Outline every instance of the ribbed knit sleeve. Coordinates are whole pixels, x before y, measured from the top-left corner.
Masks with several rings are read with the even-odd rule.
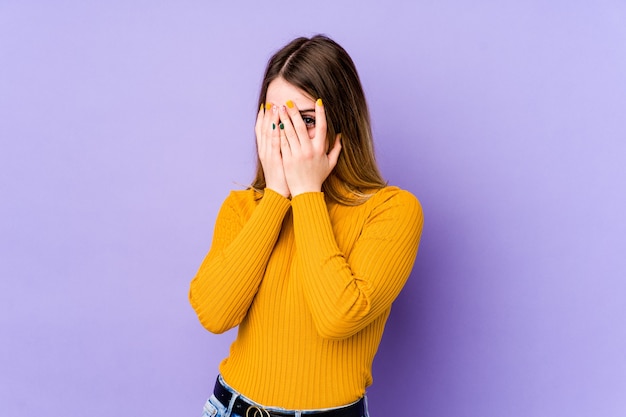
[[[211,332],[221,333],[238,325],[243,320],[263,278],[267,263],[280,232],[283,220],[290,206],[290,201],[272,190],[266,189],[263,198],[257,203],[253,190],[232,192],[222,205],[216,221],[211,248],[190,285],[189,300],[203,326]]]
[[[341,252],[337,243],[327,206],[322,193],[304,193],[293,198],[292,202],[297,258],[302,267],[302,279],[305,298],[319,335],[324,338],[338,340],[354,335],[386,311],[399,293],[406,281],[412,268],[420,239],[423,221],[422,209],[417,199],[410,193],[397,189],[393,192],[379,192],[366,203],[372,207],[364,221],[364,226],[348,257]],[[335,218],[335,223],[342,223],[342,218]]]

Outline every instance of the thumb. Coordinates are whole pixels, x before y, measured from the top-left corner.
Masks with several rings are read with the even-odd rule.
[[[335,142],[332,149],[330,151],[327,155],[328,157],[329,165],[333,168],[334,168],[338,160],[339,155],[342,148],[341,141],[341,134],[337,134]]]

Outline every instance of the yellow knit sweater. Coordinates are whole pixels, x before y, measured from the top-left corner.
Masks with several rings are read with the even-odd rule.
[[[203,327],[217,334],[239,325],[237,338],[232,344],[229,356],[220,363],[220,372],[228,384],[256,403],[292,409],[328,408],[347,404],[359,399],[372,382],[371,367],[393,302],[408,278],[417,252],[423,221],[421,205],[412,194],[394,187],[387,187],[380,190],[366,202],[357,206],[346,206],[325,201],[323,193],[304,193],[289,200],[267,188],[262,198],[253,190],[233,191],[223,203],[216,222],[211,248],[191,284],[189,297]]]

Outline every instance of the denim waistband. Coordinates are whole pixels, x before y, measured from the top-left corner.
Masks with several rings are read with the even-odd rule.
[[[223,406],[233,413],[244,417],[250,408],[251,412],[257,410],[259,415],[274,417],[299,417],[303,416],[320,417],[367,417],[367,398],[363,397],[353,403],[343,406],[331,408],[303,410],[292,410],[275,407],[268,407],[257,403],[247,398],[228,385],[223,379],[221,375],[218,375],[214,391],[214,395]]]

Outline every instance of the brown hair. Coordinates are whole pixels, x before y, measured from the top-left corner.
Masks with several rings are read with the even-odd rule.
[[[313,99],[323,98],[327,122],[327,137],[331,149],[337,134],[341,132],[341,143],[342,147],[337,164],[322,186],[322,190],[329,200],[348,205],[357,205],[367,200],[372,192],[386,186],[377,166],[375,159],[369,113],[364,93],[353,61],[344,49],[332,39],[322,35],[317,35],[311,38],[300,37],[292,41],[273,55],[268,62],[261,88],[257,108],[266,101],[266,96],[269,84],[277,78],[282,78],[290,84],[302,90]],[[260,160],[257,159],[256,176],[252,184],[253,189],[261,190],[265,188],[265,179]]]

